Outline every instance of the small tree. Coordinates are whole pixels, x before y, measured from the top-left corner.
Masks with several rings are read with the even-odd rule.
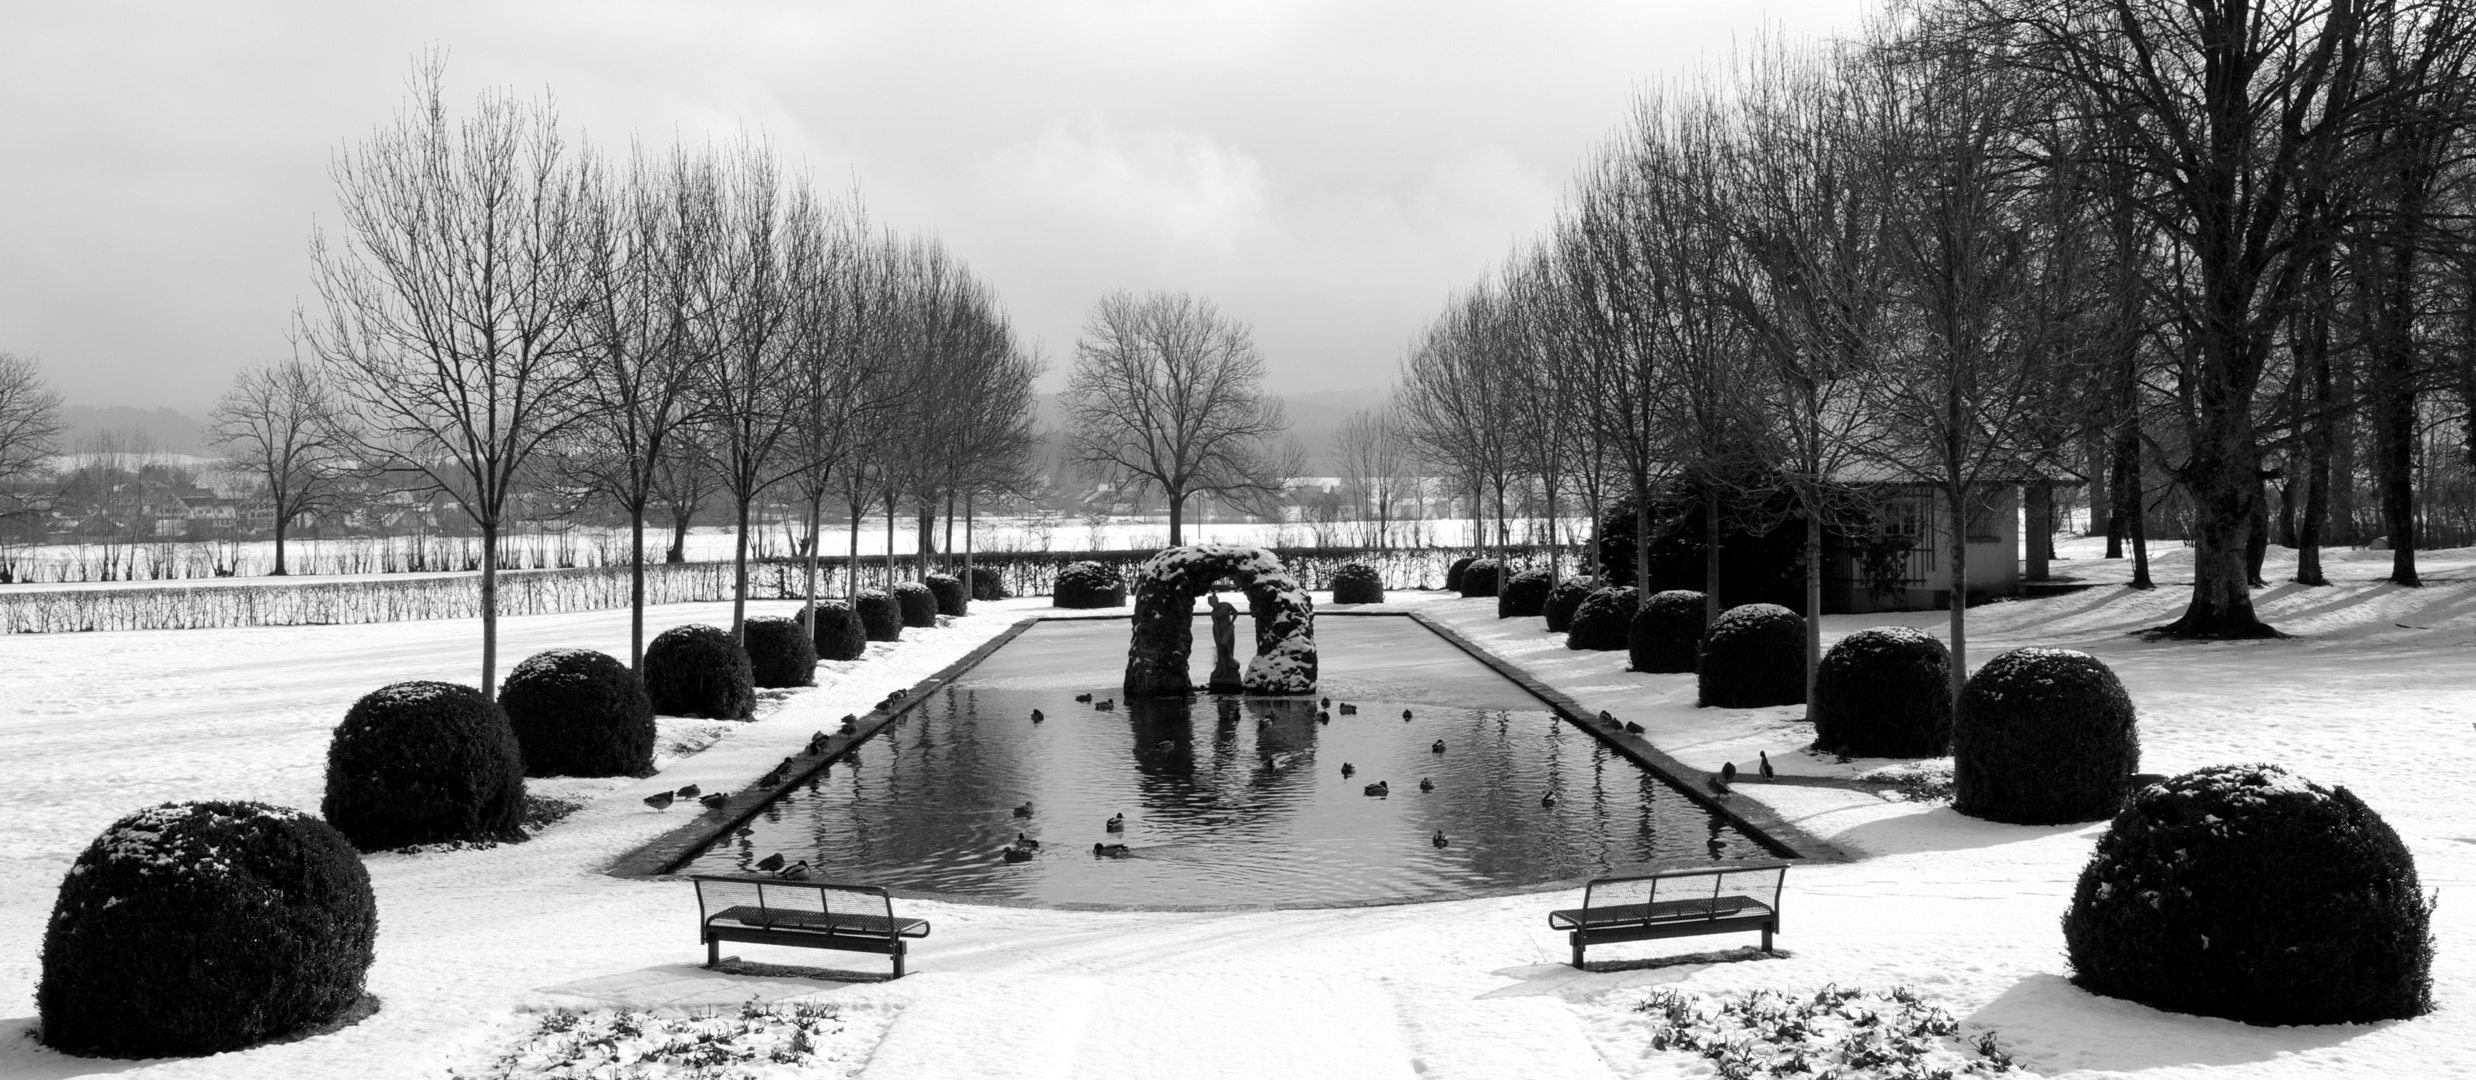
[[[59,394],[44,384],[36,360],[0,350],[0,515],[13,515],[27,510],[26,501],[10,483],[41,471],[57,451],[57,441],[63,426],[59,416]]]
[[[244,370],[211,413],[211,434],[238,469],[246,470],[264,483],[272,507],[274,550],[273,576],[287,575],[286,540],[292,525],[302,517],[331,510],[347,492],[352,462],[344,450],[351,436],[321,369],[308,363],[296,360]]]

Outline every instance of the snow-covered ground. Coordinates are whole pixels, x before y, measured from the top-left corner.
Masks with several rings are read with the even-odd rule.
[[[59,1057],[29,1040],[41,928],[68,860],[117,815],[169,798],[246,797],[314,809],[328,731],[357,694],[397,678],[475,678],[474,623],[12,637],[0,644],[0,744],[9,747],[0,811],[0,1076],[36,1078],[123,1071],[160,1077],[436,1077],[483,1068],[550,1006],[734,1005],[751,997],[833,1001],[876,1046],[853,1071],[864,1077],[1651,1077],[1712,1075],[1704,1060],[1649,1048],[1650,1023],[1629,1008],[1656,987],[1707,993],[1908,985],[2045,1076],[2441,1077],[2476,1074],[2476,913],[2456,892],[2476,876],[2476,792],[2463,777],[2476,705],[2476,551],[2426,553],[2424,589],[2382,586],[2388,553],[2331,552],[2332,588],[2267,587],[2256,603],[2292,640],[2213,644],[2143,642],[2127,632],[2173,618],[2184,591],[2103,589],[1971,610],[1972,660],[2031,643],[2088,649],[2115,667],[2141,709],[2145,771],[2172,772],[2223,761],[2267,760],[2357,791],[2404,836],[2438,905],[2437,1012],[2415,1021],[2277,1030],[2181,1016],[2084,994],[2067,983],[2058,921],[2099,826],[2014,828],[1846,788],[1745,784],[1739,792],[1859,857],[1790,871],[1779,961],[1700,960],[1591,973],[1571,969],[1544,913],[1578,900],[1569,891],[1390,907],[1274,912],[1087,912],[921,902],[898,905],[936,923],[903,981],[846,983],[699,970],[691,895],[682,883],[610,879],[600,868],[682,820],[636,801],[659,787],[736,787],[839,718],[950,662],[1045,600],[1012,600],[820,672],[819,685],[651,779],[542,783],[590,805],[529,843],[487,850],[369,857],[381,912],[375,1017],[328,1035],[233,1054],[136,1066]],[[1492,601],[1396,594],[1583,702],[1643,722],[1657,745],[1699,769],[1769,753],[1785,772],[1850,774],[1883,762],[1834,763],[1806,755],[1796,709],[1694,710],[1690,676],[1628,674],[1621,654],[1568,652],[1532,620],[1495,621]],[[507,620],[505,663],[551,645],[622,648],[623,611]],[[2056,572],[2119,581],[2128,570],[2074,541]],[[1826,637],[1889,621],[1941,630],[1941,613],[1827,618]],[[1702,954],[1739,941],[1686,939],[1607,951],[1611,957]],[[749,961],[865,967],[865,959],[746,946]],[[728,618],[723,604],[659,609],[653,627]],[[2162,581],[2178,581],[2185,553],[2169,544],[2156,553]]]

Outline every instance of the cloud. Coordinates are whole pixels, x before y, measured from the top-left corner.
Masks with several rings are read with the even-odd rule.
[[[1001,147],[982,159],[980,182],[1000,198],[1079,215],[1112,229],[1157,237],[1170,249],[1202,251],[1222,258],[1267,224],[1267,186],[1263,163],[1243,150],[1192,131],[1161,129],[1122,133],[1095,120],[1073,125],[1053,125],[1033,140]]]

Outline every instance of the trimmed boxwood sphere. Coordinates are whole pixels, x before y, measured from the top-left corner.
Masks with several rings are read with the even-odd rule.
[[[1639,603],[1639,594],[1632,586],[1595,589],[1575,611],[1567,639],[1567,648],[1577,650],[1609,651],[1625,649],[1631,623]]]
[[[868,641],[899,641],[903,624],[902,612],[895,598],[885,591],[871,588],[861,590],[853,600],[854,607]]]
[[[1956,708],[1953,735],[1955,809],[1964,814],[2000,822],[2031,825],[2074,823],[2112,818],[2123,806],[2140,757],[2134,708],[2121,683],[2103,663],[2081,651],[2023,647],[1995,656],[1968,679]]]
[[[370,879],[350,841],[328,824],[294,810],[252,802],[169,803],[120,818],[89,845],[66,874],[44,933],[37,1001],[44,1044],[67,1053],[125,1058],[201,1055],[233,1050],[340,1016],[362,998],[378,920]]]
[[[976,566],[971,571],[970,599],[984,601],[996,601],[1008,598],[1002,574],[994,567]]]
[[[1815,746],[1822,751],[1856,757],[1939,757],[1949,752],[1952,726],[1949,650],[1941,640],[1919,629],[1897,626],[1866,628],[1843,637],[1825,653],[1815,677],[1815,699],[1809,711],[1815,725]]]
[[[2137,1001],[2160,1009],[2268,1025],[2358,1023],[2415,1017],[2432,1011],[2430,900],[2422,889],[2412,856],[2395,831],[2346,787],[2325,788],[2270,764],[2211,766],[2145,787],[2113,821],[2081,874],[2063,928],[2075,983],[2094,993]]]
[[[735,720],[751,718],[754,700],[752,661],[746,649],[726,631],[709,625],[691,624],[664,631],[648,646],[642,669],[645,688],[652,705],[658,714]]]
[[[1575,613],[1592,591],[1592,587],[1572,578],[1568,578],[1556,583],[1542,606],[1547,631],[1555,633],[1568,632]]]
[[[1464,576],[1468,567],[1478,560],[1475,556],[1465,556],[1453,560],[1448,566],[1445,577],[1444,590],[1458,592],[1463,588]]]
[[[1345,563],[1332,572],[1330,582],[1334,604],[1384,603],[1384,591],[1381,577],[1375,569],[1366,563]]]
[[[1503,565],[1497,560],[1482,558],[1471,562],[1464,568],[1460,581],[1460,595],[1464,598],[1495,597],[1500,589]]]
[[[522,751],[503,710],[472,687],[433,681],[407,681],[380,688],[357,701],[334,731],[328,754],[322,815],[360,850],[384,850],[422,843],[521,839],[524,788]]]
[[[969,597],[961,579],[945,574],[930,574],[922,580],[934,598],[937,614],[958,617],[968,614]]]
[[[1127,595],[1123,581],[1115,571],[1100,563],[1086,561],[1071,564],[1059,572],[1054,589],[1053,603],[1056,607],[1077,609],[1117,607],[1126,604]]]
[[[1805,702],[1805,620],[1786,608],[1770,604],[1748,604],[1726,610],[1705,630],[1700,646],[1698,670],[1698,703],[1704,707],[1747,708],[1797,704]]]
[[[864,659],[869,638],[859,616],[847,601],[836,599],[821,599],[817,603],[812,641],[820,660],[846,661]]]
[[[750,661],[751,681],[754,687],[777,688],[813,685],[815,667],[819,658],[813,638],[807,629],[794,619],[779,617],[750,617],[743,621],[744,645]]]
[[[650,770],[656,731],[652,707],[635,674],[614,657],[589,649],[554,649],[535,654],[516,666],[501,685],[497,699],[517,738],[526,776],[629,776]]]
[[[920,582],[906,581],[894,583],[891,592],[898,605],[904,627],[934,628],[939,613],[937,601],[929,588]]]
[[[1696,671],[1701,639],[1706,629],[1707,599],[1703,592],[1692,590],[1664,590],[1644,599],[1627,632],[1630,670],[1655,673],[1688,673]]]
[[[1498,617],[1536,617],[1543,613],[1546,600],[1551,589],[1550,575],[1544,570],[1528,570],[1513,575],[1505,580],[1498,594]]]

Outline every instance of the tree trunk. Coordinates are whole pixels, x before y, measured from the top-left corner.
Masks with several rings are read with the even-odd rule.
[[[822,491],[811,495],[808,501],[806,553],[804,579],[804,593],[806,601],[801,618],[805,633],[814,641],[815,632],[815,616],[818,597],[819,567],[821,543],[821,513]]]
[[[862,568],[860,561],[858,533],[863,523],[863,507],[856,501],[850,505],[848,540],[848,556],[846,565],[845,598],[855,602]]]
[[[2161,630],[2170,636],[2209,639],[2244,639],[2276,636],[2276,631],[2261,622],[2253,610],[2245,553],[2246,540],[2253,527],[2258,480],[2249,415],[2239,404],[2203,407],[2202,441],[2182,475],[2194,504],[2193,593],[2184,615]]]
[[[2084,459],[2088,464],[2087,504],[2089,508],[2089,520],[2082,536],[2108,536],[2110,543],[2109,558],[2120,558],[2119,542],[2115,536],[2112,520],[2112,505],[2108,480],[2111,467],[2105,444],[2093,433],[2084,445]]]
[[[1173,547],[1183,546],[1183,512],[1186,492],[1180,491],[1170,493],[1168,499],[1169,532],[1168,537],[1168,546]]]
[[[736,518],[734,567],[733,611],[730,631],[733,638],[744,643],[743,629],[748,579],[748,524],[750,516],[750,499],[737,499],[736,504]]]
[[[1947,488],[1945,493],[1949,534],[1948,625],[1950,660],[1950,687],[1954,702],[1959,702],[1966,683],[1968,669],[1966,625],[1967,591],[1967,505],[1962,489],[1955,485]]]
[[[2141,445],[2137,426],[2129,424],[2117,436],[2114,449],[2114,523],[2121,539],[2130,541],[2134,562],[2134,572],[2130,587],[2146,590],[2153,588],[2146,552],[2145,533],[2146,496],[2141,457]],[[2110,537],[2110,549],[2116,550],[2116,539]]]
[[[1821,657],[1821,610],[1823,539],[1820,493],[1814,480],[1808,480],[1806,497],[1805,578],[1805,626],[1806,648],[1804,676],[1804,699],[1808,708],[1807,719],[1811,720],[1815,681]]]
[[[2267,585],[2262,576],[2269,539],[2270,518],[2265,475],[2257,468],[2252,491],[2252,509],[2248,520],[2249,530],[2245,543],[2245,559],[2248,587],[2260,587]]]
[[[498,532],[497,521],[480,522],[482,546],[480,604],[483,631],[482,666],[479,690],[486,700],[495,701],[496,688],[497,616],[497,578],[496,555]]]
[[[1636,474],[1633,479],[1635,502],[1635,520],[1634,585],[1639,596],[1647,591],[1651,584],[1648,572],[1648,551],[1651,541],[1651,515],[1648,475]]]
[[[1715,621],[1724,610],[1722,595],[1723,540],[1722,501],[1717,480],[1706,478],[1702,492],[1705,522],[1705,556],[1704,577],[1706,600],[1706,626]]]
[[[641,498],[630,505],[631,544],[630,548],[631,582],[630,593],[631,625],[629,671],[641,674],[645,605],[645,567],[643,555],[644,523],[646,506]]]
[[[889,496],[886,502],[887,537],[885,558],[886,586],[889,592],[898,579],[897,562],[897,507],[895,497]]]
[[[963,501],[962,577],[965,597],[971,597],[976,586],[974,557],[973,514],[974,501],[972,493],[966,491]]]
[[[956,565],[954,561],[955,549],[954,531],[955,527],[955,494],[950,488],[946,496],[945,503],[943,551],[947,558],[945,565],[950,569]],[[966,595],[968,595],[968,581],[966,581]]]
[[[2024,510],[2022,515],[2023,527],[2027,530],[2024,545],[2027,566],[2023,581],[2047,581],[2050,576],[2051,543],[2053,531],[2052,486],[2044,481],[2034,481],[2023,486]]]
[[[682,564],[686,562],[684,551],[685,540],[691,524],[692,514],[681,514],[674,511],[671,533],[671,541],[665,557],[666,564]]]
[[[288,576],[286,558],[287,518],[279,512],[274,522],[274,560],[271,576]]]

